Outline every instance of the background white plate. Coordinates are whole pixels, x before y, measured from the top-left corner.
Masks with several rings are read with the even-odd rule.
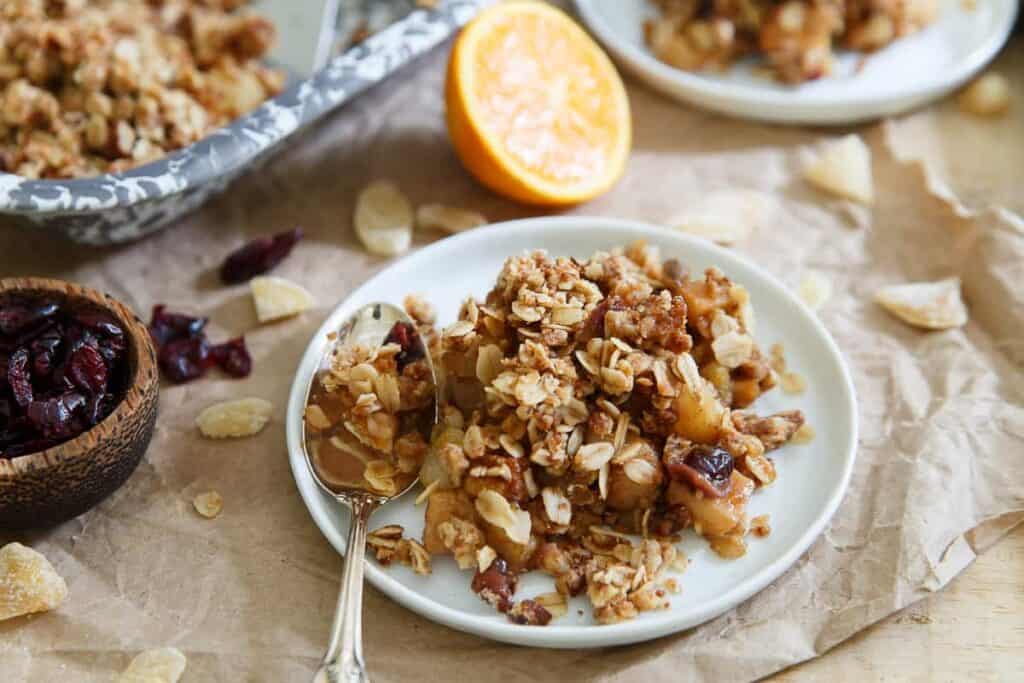
[[[435,621],[496,640],[543,647],[596,647],[636,642],[692,627],[724,612],[760,590],[786,570],[821,532],[842,500],[855,460],[857,430],[854,391],[849,373],[834,342],[812,313],[774,278],[725,249],[663,228],[606,218],[539,218],[494,225],[447,238],[394,263],[357,290],[329,316],[305,352],[290,394],[287,417],[287,440],[291,467],[301,495],[319,528],[338,551],[344,553],[349,513],[318,489],[301,453],[301,418],[306,390],[326,344],[326,336],[359,306],[376,300],[400,304],[407,292],[423,293],[437,308],[441,325],[454,321],[460,304],[469,293],[482,298],[491,287],[506,257],[541,247],[556,255],[589,256],[595,251],[642,239],[661,247],[663,258],[676,257],[695,270],[715,265],[749,289],[757,318],[757,337],[763,345],[784,341],[790,366],[808,380],[809,390],[799,398],[772,392],[756,405],[761,412],[801,407],[818,434],[809,445],[788,447],[777,454],[778,481],[752,497],[750,515],[770,513],[772,532],[768,539],[751,539],[747,555],[735,561],[721,560],[699,539],[689,533],[682,544],[692,563],[682,578],[684,593],[673,597],[671,610],[643,614],[634,621],[604,626],[593,624],[585,597],[573,600],[568,615],[543,628],[513,625],[469,591],[470,572],[460,572],[451,558],[435,558],[433,575],[420,578],[404,567],[381,568],[372,560],[367,563],[367,580],[397,602]],[[419,538],[423,527],[423,508],[412,505],[417,489],[373,514],[371,529],[390,523],[402,524],[411,535]],[[517,595],[518,599],[553,590],[552,578],[536,573],[523,577]]]
[[[848,124],[901,113],[935,100],[959,87],[991,60],[1008,38],[1016,16],[1018,0],[979,0],[973,10],[964,9],[962,0],[940,0],[941,13],[938,21],[920,33],[898,40],[881,51],[868,55],[863,69],[856,71],[860,53],[841,53],[834,75],[795,87],[776,83],[753,72],[759,62],[751,59],[738,64],[723,74],[689,73],[661,63],[644,45],[642,26],[644,19],[657,14],[648,0],[574,0],[581,19],[623,66],[656,89],[694,106],[744,118],[792,124]]]

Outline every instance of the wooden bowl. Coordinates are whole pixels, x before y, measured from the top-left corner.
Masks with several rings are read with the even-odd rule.
[[[65,302],[97,306],[111,314],[124,327],[127,343],[127,388],[124,396],[108,417],[87,431],[72,439],[49,449],[9,459],[0,458],[0,529],[20,529],[50,526],[74,517],[96,505],[120,486],[136,468],[151,440],[157,412],[159,380],[155,349],[145,324],[127,307],[110,296],[87,287],[57,280],[38,278],[0,278],[0,300],[14,294],[41,295]]]

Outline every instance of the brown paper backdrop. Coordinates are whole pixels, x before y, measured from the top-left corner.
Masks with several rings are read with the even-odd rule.
[[[790,571],[755,598],[700,628],[647,644],[599,651],[531,651],[484,641],[428,622],[368,590],[364,633],[373,680],[583,681],[735,681],[753,679],[820,654],[868,625],[940,588],[1020,517],[1024,506],[1024,378],[1021,371],[1024,322],[1024,225],[1014,213],[986,209],[993,202],[1019,211],[1023,101],[1006,121],[970,121],[947,104],[894,122],[858,129],[872,147],[879,202],[872,212],[827,198],[804,185],[797,174],[800,152],[828,132],[763,126],[713,116],[676,105],[632,82],[636,145],[626,176],[610,194],[573,212],[666,222],[690,199],[713,189],[740,187],[773,191],[782,201],[779,216],[740,249],[794,287],[808,269],[826,274],[836,291],[820,315],[852,365],[860,401],[861,446],[851,488],[831,527]],[[147,457],[124,487],[92,512],[49,532],[0,538],[28,542],[45,553],[68,580],[71,596],[57,612],[0,623],[0,679],[7,681],[108,681],[142,648],[174,644],[190,658],[184,681],[305,681],[321,655],[333,610],[341,561],[314,527],[295,489],[286,459],[280,414],[301,351],[327,310],[387,261],[364,254],[355,242],[350,219],[355,192],[374,177],[395,178],[415,202],[439,201],[475,208],[496,221],[530,213],[481,189],[461,170],[445,139],[441,94],[443,49],[351,104],[288,151],[174,228],[138,244],[103,250],[86,249],[27,232],[0,228],[1,275],[53,275],[107,289],[144,315],[157,301],[210,316],[212,339],[245,332],[255,356],[255,373],[243,382],[213,376],[189,385],[163,388],[157,431]],[[304,226],[309,237],[276,272],[308,286],[321,305],[297,320],[258,328],[245,287],[220,287],[213,272],[224,254],[248,238],[297,225]],[[972,319],[964,329],[924,335],[885,315],[869,299],[881,284],[961,273]],[[244,441],[212,442],[198,438],[192,419],[212,401],[250,395],[272,399],[279,416],[260,436]],[[212,487],[224,494],[225,512],[216,521],[201,520],[190,508],[194,493]],[[924,172],[910,158],[927,160],[932,187],[963,197],[967,206],[955,206],[929,192]],[[1019,45],[1003,58],[1022,93],[1024,53]]]

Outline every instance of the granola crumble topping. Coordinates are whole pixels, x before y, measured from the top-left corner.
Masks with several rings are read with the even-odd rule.
[[[432,555],[452,555],[460,568],[473,571],[472,590],[515,623],[541,625],[564,614],[568,597],[586,594],[599,623],[614,623],[669,606],[670,596],[680,591],[679,573],[687,564],[675,545],[682,530],[692,527],[723,558],[743,555],[748,534],[766,535],[769,526],[763,515],[748,521],[747,505],[754,491],[776,480],[775,463],[765,454],[788,442],[804,422],[798,410],[760,418],[748,407],[777,383],[780,352],[763,352],[755,341],[748,293],[717,269],[691,275],[677,262],[663,262],[656,250],[640,243],[582,260],[552,257],[540,251],[507,259],[494,287],[483,300],[466,299],[456,321],[431,338],[432,310],[416,297],[405,303],[430,342],[443,391],[442,417],[431,438],[420,479],[430,488],[422,544]],[[532,599],[513,600],[519,574],[537,569],[552,577],[555,590]]]

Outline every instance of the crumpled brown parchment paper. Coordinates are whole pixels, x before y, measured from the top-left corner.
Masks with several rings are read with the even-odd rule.
[[[760,228],[739,250],[794,287],[809,269],[828,276],[836,292],[820,314],[851,364],[860,403],[861,448],[850,489],[830,528],[782,578],[742,606],[696,629],[649,643],[599,651],[530,651],[486,641],[430,623],[368,589],[364,623],[368,661],[375,681],[738,681],[755,679],[822,653],[877,620],[939,589],[1023,516],[1024,506],[1024,341],[1024,222],[1009,210],[986,208],[989,203],[1019,201],[1022,101],[1008,120],[993,125],[966,119],[948,105],[859,131],[872,147],[878,203],[871,212],[823,196],[798,179],[800,150],[832,132],[759,126],[680,107],[631,82],[636,144],[626,177],[610,194],[574,211],[665,223],[689,200],[712,190],[740,186],[778,195],[782,207],[773,225]],[[374,177],[396,179],[416,203],[434,201],[475,208],[497,221],[529,214],[479,188],[460,168],[445,139],[441,87],[446,56],[442,50],[360,98],[274,160],[181,224],[139,244],[96,251],[8,228],[0,230],[0,275],[51,275],[103,287],[145,315],[157,301],[211,316],[211,339],[245,332],[255,357],[255,373],[243,382],[217,376],[162,391],[158,429],[145,460],[123,488],[91,512],[54,530],[15,537],[45,552],[68,581],[71,596],[57,612],[0,623],[0,680],[38,682],[111,680],[139,649],[173,644],[189,656],[184,681],[307,681],[325,645],[342,563],[312,523],[297,493],[287,464],[281,415],[294,368],[308,339],[330,307],[387,262],[365,254],[354,239],[350,219],[356,191]],[[321,306],[297,320],[257,327],[246,287],[220,287],[213,272],[224,255],[243,240],[298,224],[309,236],[276,272],[312,289]],[[883,283],[961,274],[972,320],[963,330],[923,334],[886,315],[870,299]],[[195,415],[213,401],[251,395],[273,400],[279,416],[260,436],[243,441],[205,442],[192,426]],[[224,494],[225,510],[214,522],[199,518],[190,507],[194,494],[212,487]],[[1021,66],[1020,45],[1006,61]],[[963,206],[947,198],[965,189]],[[1020,69],[1016,71],[1016,93],[1024,92]],[[930,170],[904,160],[924,158]]]

